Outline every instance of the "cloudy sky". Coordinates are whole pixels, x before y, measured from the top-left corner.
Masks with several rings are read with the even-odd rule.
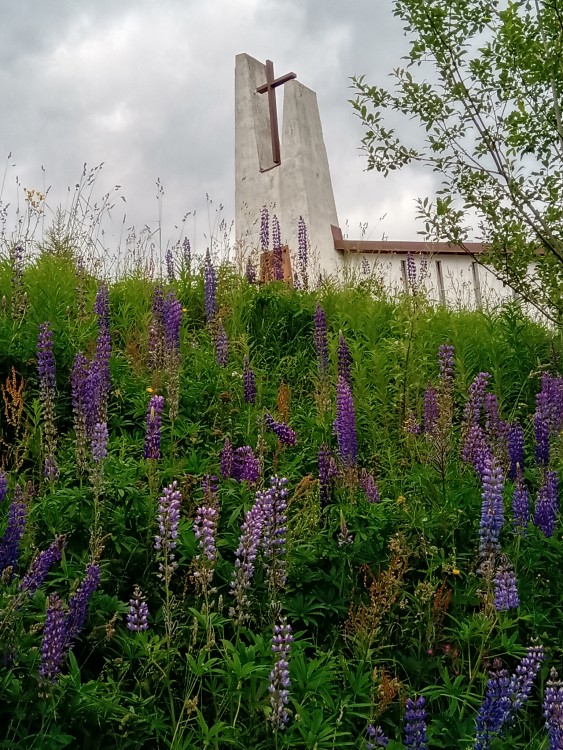
[[[217,220],[232,221],[234,204],[234,57],[244,51],[261,60],[273,59],[277,75],[293,69],[301,82],[317,92],[340,224],[351,238],[360,238],[360,224],[367,224],[367,238],[417,239],[414,198],[433,193],[432,177],[416,170],[403,171],[389,179],[365,170],[365,159],[359,149],[363,129],[347,100],[351,97],[350,76],[364,74],[370,83],[384,83],[407,49],[400,22],[393,17],[391,0],[151,0],[52,0],[45,2],[0,0],[2,20],[0,27],[0,140],[6,175],[1,199],[15,208],[24,188],[40,190],[50,186],[48,201],[51,210],[70,201],[86,162],[88,171],[103,162],[90,195],[100,205],[106,192],[111,192],[112,220],[105,223],[105,244],[121,243],[129,228],[162,225],[162,244],[177,240],[185,217],[184,231],[202,252],[210,232],[217,232]]]

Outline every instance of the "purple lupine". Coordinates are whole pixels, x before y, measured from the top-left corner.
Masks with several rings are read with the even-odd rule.
[[[472,464],[479,475],[482,479],[487,458],[490,456],[491,452],[488,446],[485,434],[483,428],[478,423],[474,423],[469,428],[466,434],[462,451],[462,460]]]
[[[234,459],[233,463],[232,476],[240,482],[245,481],[251,484],[255,483],[258,479],[260,472],[260,463],[250,446],[241,446],[236,449],[234,453]]]
[[[45,437],[44,452],[44,476],[49,481],[54,481],[58,475],[58,470],[55,459],[56,443],[56,431],[54,410],[55,406],[55,389],[56,385],[55,370],[55,361],[53,353],[53,334],[49,322],[45,322],[40,325],[37,348],[37,361],[40,391],[40,398],[43,409],[44,433]]]
[[[370,503],[374,504],[379,502],[379,492],[373,475],[369,473],[363,468],[360,480],[360,487],[365,492],[367,501]]]
[[[427,435],[431,435],[435,434],[438,427],[439,414],[438,399],[438,394],[435,388],[429,384],[425,390],[424,399],[424,431]]]
[[[95,355],[91,367],[97,371],[96,381],[99,391],[97,403],[98,407],[98,415],[95,421],[107,421],[107,399],[110,388],[110,372],[111,338],[109,327],[109,294],[107,286],[102,284],[99,288],[94,306],[94,311],[97,315],[99,332],[97,338]]]
[[[66,543],[65,536],[56,536],[48,548],[35,556],[27,572],[21,580],[19,587],[19,592],[27,592],[30,597],[43,583],[50,569],[53,565],[61,560],[62,555],[62,551]]]
[[[285,423],[274,420],[270,414],[266,413],[265,418],[265,426],[267,430],[274,433],[278,437],[280,444],[294,446],[296,445],[296,433]]]
[[[488,386],[488,382],[490,378],[490,374],[486,372],[479,372],[475,377],[469,388],[467,401],[464,410],[463,420],[464,426],[467,430],[473,424],[478,423],[484,404],[485,393]]]
[[[308,273],[307,269],[308,263],[308,258],[309,242],[306,224],[302,216],[300,216],[298,222],[298,254],[299,268],[302,286],[306,291],[308,288]]]
[[[551,537],[554,531],[556,516],[558,509],[558,474],[554,471],[547,471],[543,482],[538,492],[533,523],[543,532],[546,537]]]
[[[522,475],[518,474],[514,488],[512,503],[513,528],[516,533],[524,534],[528,526],[530,518],[530,511],[529,492]]]
[[[68,641],[68,620],[64,613],[61,599],[55,594],[51,594],[49,598],[41,648],[39,672],[40,679],[51,682],[55,682],[60,672],[66,653]]]
[[[246,265],[245,274],[248,284],[256,284],[256,271],[253,263],[251,257],[248,257]]]
[[[164,329],[165,350],[169,357],[177,355],[179,351],[180,339],[180,329],[182,318],[182,306],[173,291],[167,294],[163,304],[162,316]]]
[[[517,666],[515,672],[511,677],[510,683],[511,689],[512,714],[514,715],[528,699],[534,682],[540,670],[541,664],[545,657],[545,649],[542,645],[534,646],[527,647],[526,653]]]
[[[256,389],[255,376],[247,357],[245,355],[243,362],[243,395],[245,403],[255,404],[256,400]]]
[[[548,750],[562,750],[563,746],[563,683],[560,679],[556,670],[553,667],[550,672],[550,676],[546,684],[543,706],[543,715],[545,719],[545,726],[548,734],[549,744]]]
[[[352,382],[351,371],[351,367],[352,359],[349,348],[347,344],[342,331],[339,331],[339,339],[337,353],[338,377],[343,379],[351,386]]]
[[[524,466],[524,431],[521,425],[517,422],[509,423],[507,434],[507,443],[509,463],[508,475],[509,479],[514,480],[517,478],[519,472],[523,472]]]
[[[149,328],[148,355],[148,365],[150,370],[161,369],[163,365],[165,340],[164,313],[164,295],[161,286],[156,286],[153,291],[152,295],[151,310],[151,320]]]
[[[275,655],[275,662],[269,678],[269,689],[272,712],[270,718],[274,731],[283,731],[289,722],[289,712],[287,708],[289,701],[289,691],[291,683],[289,669],[289,656],[293,640],[292,629],[285,617],[280,623],[274,626],[272,642],[272,651]]]
[[[439,373],[440,387],[441,391],[448,393],[451,393],[453,387],[454,371],[454,349],[453,345],[441,344],[438,350]]]
[[[169,283],[173,283],[175,280],[175,274],[173,253],[172,248],[168,247],[165,254],[165,258],[167,271],[167,276]]]
[[[485,698],[479,710],[476,720],[476,737],[474,746],[475,750],[488,750],[493,736],[498,734],[511,714],[511,680],[507,669],[503,668],[499,660],[495,660],[487,682]]]
[[[155,394],[150,400],[147,413],[146,422],[146,429],[144,451],[144,458],[149,459],[160,459],[161,426],[162,428],[162,414],[164,407],[164,397]]]
[[[339,457],[344,467],[348,469],[353,467],[357,464],[358,448],[354,404],[349,384],[341,375],[338,381],[336,398],[337,400],[337,413],[334,425],[334,429],[337,437]]]
[[[417,280],[416,263],[413,255],[411,252],[407,252],[406,261],[406,277],[408,290],[411,294],[416,295],[417,293]]]
[[[23,499],[23,493],[19,485],[15,490],[13,498],[8,511],[7,525],[0,543],[0,574],[8,568],[12,568],[12,573],[18,562],[20,543],[26,528],[27,516],[27,506]]]
[[[278,281],[283,281],[284,277],[282,249],[281,234],[279,222],[277,216],[273,214],[272,219],[272,235],[273,257],[273,261],[274,279]]]
[[[328,375],[329,363],[329,355],[327,333],[327,324],[326,313],[317,301],[314,318],[314,341],[317,358],[317,362],[318,372],[321,379],[326,379]]]
[[[340,517],[340,525],[339,532],[337,538],[339,546],[343,546],[348,545],[353,543],[354,539],[348,528],[344,514],[343,514],[341,510]]]
[[[269,213],[267,207],[263,206],[260,212],[260,246],[261,252],[265,252],[269,250]]]
[[[485,460],[482,478],[482,506],[480,528],[479,532],[480,538],[479,552],[482,557],[489,557],[500,549],[499,540],[500,532],[504,523],[503,492],[503,475],[502,468],[492,454],[488,454]]]
[[[96,590],[99,584],[100,576],[100,566],[91,562],[87,566],[85,576],[76,592],[69,600],[69,613],[67,619],[67,631],[69,644],[74,640],[84,627],[87,615],[89,602],[93,594]]]
[[[405,422],[404,426],[406,430],[409,434],[415,435],[419,435],[422,431],[422,427],[416,416],[412,410],[409,410]]]
[[[426,734],[427,718],[427,713],[425,709],[426,701],[421,695],[414,700],[407,698],[406,703],[404,734],[404,745],[407,750],[427,750],[427,738]]]
[[[484,408],[486,429],[492,443],[496,445],[504,441],[507,430],[504,422],[500,419],[498,399],[495,393],[486,393],[484,400]]]
[[[97,422],[94,426],[91,443],[92,455],[93,461],[97,464],[101,462],[107,457],[108,453],[107,447],[109,438],[107,424],[106,422]]]
[[[129,608],[127,616],[127,627],[130,632],[140,632],[148,630],[149,609],[144,596],[139,586],[136,584],[132,597],[129,601]]]
[[[241,532],[235,556],[235,567],[230,585],[231,591],[236,601],[236,606],[230,610],[230,614],[235,617],[236,624],[242,623],[246,618],[246,611],[249,603],[248,596],[248,591],[251,585],[257,556],[262,536],[262,531],[264,523],[263,506],[261,499],[258,495],[253,505],[245,514],[244,520],[241,526]]]
[[[537,406],[534,416],[535,455],[536,463],[540,466],[548,466],[550,457],[550,424],[547,409]]]
[[[218,320],[215,340],[215,350],[216,362],[219,367],[226,367],[228,363],[229,351],[229,344],[227,335],[225,329],[221,320]]]
[[[285,559],[286,545],[287,501],[288,494],[287,485],[288,480],[284,477],[272,476],[270,480],[270,486],[266,491],[261,493],[263,505],[264,523],[262,538],[263,557],[269,583],[273,589],[279,589],[284,587],[286,582],[286,563]]]
[[[71,377],[72,404],[75,435],[76,457],[77,463],[80,470],[85,471],[87,455],[86,451],[87,441],[87,424],[86,405],[88,398],[86,390],[86,386],[88,377],[88,362],[85,356],[80,351],[75,354]]]
[[[193,527],[194,533],[200,549],[200,554],[196,555],[194,562],[195,569],[194,577],[203,591],[211,582],[217,554],[216,537],[219,511],[218,507],[217,490],[218,478],[207,475],[202,484],[205,498],[204,503],[197,509]]]
[[[380,726],[374,726],[373,724],[369,724],[366,728],[366,738],[364,748],[364,750],[376,750],[376,748],[384,747],[388,747],[389,740]]]
[[[168,586],[171,576],[177,565],[173,551],[176,547],[179,528],[181,494],[177,488],[177,483],[175,479],[171,484],[164,488],[163,493],[159,500],[157,519],[158,523],[158,532],[155,536],[154,549],[158,551],[162,559],[159,565],[160,575]]]
[[[218,498],[219,478],[215,475],[205,475],[202,481],[202,488],[206,503],[218,507],[219,502]]]
[[[333,477],[331,473],[331,461],[332,455],[328,445],[323,443],[320,447],[318,453],[319,481],[319,491],[321,507],[325,507],[330,500],[333,481]]]
[[[8,478],[6,472],[0,468],[0,503],[4,500],[7,494],[8,486]]]
[[[183,260],[185,268],[189,271],[191,267],[191,247],[190,240],[186,237],[182,241],[183,255]]]
[[[511,564],[506,561],[500,564],[495,571],[494,584],[494,603],[495,609],[499,612],[518,608],[520,603],[517,588],[517,584],[514,569]]]
[[[221,454],[221,473],[224,479],[227,479],[233,477],[233,471],[235,455],[232,445],[228,437],[225,439]]]
[[[206,319],[209,324],[214,320],[217,313],[217,301],[216,297],[217,293],[217,281],[216,272],[211,260],[209,249],[207,249],[206,253],[204,269],[204,295]]]
[[[99,328],[109,328],[109,292],[108,288],[105,284],[101,284],[98,290],[93,308],[94,313],[97,315]]]

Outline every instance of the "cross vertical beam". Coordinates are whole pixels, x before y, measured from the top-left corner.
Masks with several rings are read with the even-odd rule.
[[[281,155],[279,133],[277,112],[276,95],[275,89],[289,81],[296,78],[296,74],[291,72],[276,79],[274,75],[273,61],[266,59],[266,84],[259,86],[256,90],[257,93],[267,93],[268,97],[270,123],[272,146],[272,155],[274,166],[281,165]]]

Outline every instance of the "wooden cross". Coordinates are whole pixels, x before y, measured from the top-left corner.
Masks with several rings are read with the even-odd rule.
[[[275,88],[282,85],[288,81],[296,78],[296,74],[291,72],[276,79],[274,76],[273,62],[270,60],[266,60],[266,84],[259,86],[256,90],[257,93],[267,93],[268,97],[270,121],[272,145],[272,154],[274,166],[278,166],[281,162],[280,144],[277,113],[276,96]]]

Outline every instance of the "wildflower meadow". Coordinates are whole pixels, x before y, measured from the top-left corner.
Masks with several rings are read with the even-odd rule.
[[[283,282],[278,224],[272,221],[274,281],[260,284],[257,264],[251,258],[244,274],[212,252],[197,255],[186,240],[167,250],[163,272],[134,269],[111,277],[100,272],[69,234],[34,245],[4,241],[0,263],[0,748],[220,749],[448,748],[556,750],[563,747],[563,532],[558,508],[563,460],[562,334],[527,318],[516,302],[491,311],[451,310],[429,304],[420,285],[390,299],[374,274],[359,274],[346,282],[315,279],[302,242],[294,261],[296,284]],[[262,250],[270,247],[268,216],[262,215]]]

